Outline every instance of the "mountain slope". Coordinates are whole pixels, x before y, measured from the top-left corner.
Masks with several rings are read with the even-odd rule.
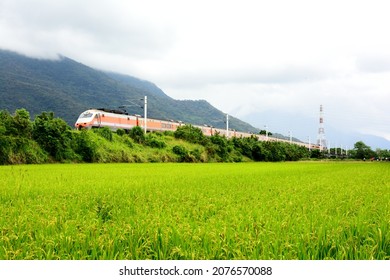
[[[144,96],[148,96],[148,116],[152,118],[180,120],[187,123],[211,125],[215,127],[224,127],[225,115],[206,101],[176,100],[168,96],[154,84],[134,77],[113,73],[107,73],[99,71],[65,57],[61,57],[57,60],[45,60],[26,57],[12,52],[0,50],[0,110],[6,109],[12,112],[18,108],[26,108],[33,117],[43,111],[52,111],[71,125],[73,125],[79,114],[87,109],[104,107],[117,108],[122,105],[130,105],[125,109],[130,113],[143,114],[142,104]],[[231,128],[242,131],[257,131],[257,129],[246,123],[235,118],[231,117],[229,121]]]

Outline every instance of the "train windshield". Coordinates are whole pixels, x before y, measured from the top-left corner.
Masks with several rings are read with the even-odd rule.
[[[93,116],[93,114],[92,113],[87,111],[87,112],[82,113],[79,117],[80,118],[89,118]]]

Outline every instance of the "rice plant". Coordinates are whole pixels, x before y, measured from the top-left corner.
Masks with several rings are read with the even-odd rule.
[[[383,260],[390,259],[390,171],[388,163],[345,163],[297,162],[292,163],[178,164],[69,164],[0,166],[0,259],[226,259],[299,259],[303,260],[322,259],[378,259]]]

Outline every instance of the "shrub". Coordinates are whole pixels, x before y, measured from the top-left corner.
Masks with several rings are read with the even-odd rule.
[[[13,141],[9,136],[5,136],[0,134],[0,164],[7,164],[11,163],[9,161],[10,154],[12,153],[13,148]]]
[[[133,148],[134,147],[134,143],[133,139],[126,135],[125,135],[121,138],[124,140],[122,140],[125,145],[130,148]]]
[[[201,151],[200,153],[199,149],[196,149],[190,152],[191,157],[192,156],[198,161],[202,160],[201,159]]]
[[[170,136],[174,137],[174,131],[167,131],[169,130],[163,132],[165,133],[162,133],[166,136]]]
[[[177,145],[173,147],[172,150],[177,156],[178,154],[178,161],[181,162],[198,162],[200,159],[201,161],[201,156],[200,151],[196,149],[193,151],[189,152],[185,147],[178,145]]]
[[[81,156],[82,160],[88,162],[92,162],[97,161],[98,156],[97,155],[97,144],[92,138],[89,131],[87,130],[83,130],[79,133],[78,133],[74,140],[74,148],[75,152]]]
[[[159,138],[156,134],[152,133],[149,133],[145,138],[145,144],[153,148],[157,148],[161,149],[166,147],[166,144],[160,136]]]
[[[229,142],[226,137],[221,136],[218,134],[216,134],[210,137],[211,142],[214,144],[216,154],[220,157],[220,161],[228,161],[229,159],[229,154],[232,150],[234,148],[230,146]]]
[[[193,126],[191,125],[185,125],[177,128],[177,129],[174,133],[174,137],[178,139],[182,139],[189,142],[193,143],[197,143],[201,144],[205,138],[201,129]]]
[[[126,134],[126,131],[123,129],[117,129],[116,132],[118,136],[122,136]]]
[[[180,163],[181,162],[187,161],[188,153],[187,149],[185,147],[178,145],[177,145],[173,147],[172,150],[176,155],[178,155]]]
[[[30,164],[43,163],[48,160],[47,154],[42,150],[36,142],[30,139],[25,138],[21,137],[7,136],[0,136],[0,164]]]
[[[142,144],[145,142],[145,136],[144,132],[142,128],[138,126],[134,126],[129,132],[129,136],[137,143]]]
[[[94,129],[93,131],[102,137],[109,141],[112,141],[113,139],[113,135],[111,130],[107,127],[100,127],[102,128]]]

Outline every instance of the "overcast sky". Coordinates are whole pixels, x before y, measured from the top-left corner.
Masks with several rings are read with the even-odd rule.
[[[0,48],[17,51],[32,56],[44,58],[56,58],[59,53],[95,68],[123,73],[151,81],[164,90],[166,94],[176,99],[205,99],[222,111],[249,122],[254,126],[285,134],[290,131],[304,141],[308,136],[314,141],[317,136],[320,103],[324,105],[325,131],[372,134],[390,139],[390,39],[389,32],[390,22],[389,5],[384,1],[331,1],[274,0],[270,1],[167,0],[161,1],[99,0],[0,0]],[[328,139],[336,143],[338,139]]]

